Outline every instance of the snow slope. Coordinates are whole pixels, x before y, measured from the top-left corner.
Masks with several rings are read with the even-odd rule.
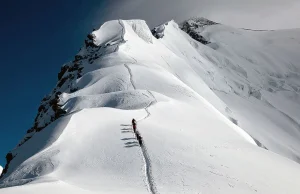
[[[0,166],[0,175],[2,172],[3,168],[4,167]]]
[[[222,25],[205,25],[205,19],[194,19],[186,21],[190,30],[201,35],[211,43],[206,46],[195,45],[195,49],[200,53],[200,57],[186,51],[186,59],[190,61],[190,64],[195,64],[195,68],[198,74],[204,79],[207,84],[234,113],[234,116],[240,126],[266,147],[271,150],[294,160],[300,162],[300,85],[300,57],[299,53],[300,47],[300,29],[275,31],[261,31],[241,30]],[[193,63],[194,59],[200,63]],[[199,70],[204,64],[205,68]]]
[[[230,89],[232,81],[244,75],[243,68],[239,68],[226,59],[226,55],[221,53],[221,47],[211,38],[208,46],[198,42],[182,31],[176,23],[172,21],[159,28],[162,39],[156,39],[144,21],[138,20],[128,21],[116,20],[105,23],[99,30],[93,32],[93,42],[87,42],[78,55],[74,63],[79,63],[78,67],[83,67],[76,76],[68,76],[75,71],[64,71],[60,77],[65,79],[44,102],[58,95],[57,101],[66,114],[53,121],[53,115],[60,109],[41,111],[36,121],[39,126],[47,126],[42,129],[38,128],[30,131],[21,144],[11,151],[12,159],[8,164],[7,171],[0,181],[0,194],[15,193],[132,193],[262,193],[299,193],[300,164],[270,151],[258,147],[254,139],[234,122],[241,126],[246,113],[240,113],[240,108],[247,101],[251,109],[252,97],[239,101],[241,94],[229,94],[236,98],[233,104],[228,102],[229,95],[216,94],[217,89],[227,89],[233,93],[235,88]],[[136,118],[139,132],[143,138],[143,145],[139,145],[132,130],[131,118]],[[298,145],[287,137],[277,142],[268,141],[273,149],[291,143]],[[269,141],[270,131],[267,130],[255,131]],[[254,109],[251,113],[253,119],[261,113]],[[236,75],[230,80],[224,75]],[[284,129],[278,127],[273,135]],[[252,127],[253,132],[262,122]],[[249,126],[245,124],[245,129],[250,132]],[[283,149],[281,154],[290,153]],[[215,28],[215,33],[223,31]],[[297,112],[297,108],[288,110]],[[224,26],[227,30],[232,28]]]

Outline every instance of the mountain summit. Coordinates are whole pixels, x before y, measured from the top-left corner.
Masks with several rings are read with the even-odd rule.
[[[73,61],[62,66],[56,87],[43,99],[33,126],[15,148],[6,155],[7,163],[0,178],[0,194],[17,193],[121,193],[262,193],[299,193],[300,165],[294,161],[299,161],[300,151],[300,113],[299,101],[300,81],[299,30],[289,30],[269,32],[255,32],[247,30],[236,29],[201,18],[192,18],[179,25],[171,21],[150,30],[145,21],[139,20],[116,20],[107,22],[87,36],[85,43]],[[134,117],[137,122],[137,132],[133,131],[131,122]]]

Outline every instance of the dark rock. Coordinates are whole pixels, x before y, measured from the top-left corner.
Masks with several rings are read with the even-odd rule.
[[[78,88],[71,88],[70,90],[70,94],[71,93],[78,91]]]
[[[11,161],[14,157],[12,153],[10,151],[6,156],[6,164],[4,168],[0,177],[0,179],[6,174],[9,167],[9,165]]]
[[[58,74],[58,80],[59,80],[63,77],[64,73],[70,68],[66,65],[62,67],[61,66],[61,70]]]
[[[205,44],[209,44],[210,42],[206,40],[203,36],[199,34],[200,33],[195,31],[194,32],[195,28],[191,26],[190,27],[188,23],[184,23],[182,29],[184,31],[191,37],[195,40],[196,40],[201,43],[207,45]]]
[[[97,47],[97,46],[94,42],[95,38],[96,38],[94,34],[88,34],[87,36],[87,40],[86,38],[85,43],[86,47],[98,48]]]
[[[13,158],[13,157],[12,153],[9,152],[6,156],[7,163],[8,162],[10,162]]]
[[[45,96],[42,100],[43,102],[49,100],[50,96]]]
[[[57,85],[59,87],[60,87],[67,81],[68,77],[65,77],[61,79]]]
[[[58,103],[56,98],[52,99],[49,103],[50,106],[54,106],[53,105]]]
[[[41,112],[45,110],[45,106],[44,105],[40,105],[38,109],[38,112]]]
[[[31,128],[27,130],[27,133],[30,133],[34,131],[34,128]]]
[[[164,24],[159,26],[158,26],[151,30],[152,35],[156,38],[159,39],[163,38],[164,37],[164,33],[165,27],[166,24]]]
[[[36,127],[35,130],[36,132],[40,132],[41,130],[47,126],[47,124],[43,127]]]
[[[94,40],[95,39],[95,35],[93,34],[88,34],[87,37],[89,40]]]
[[[55,120],[66,114],[66,111],[62,110],[64,109],[58,108],[55,112]]]
[[[204,18],[194,18],[189,20],[188,20],[182,23],[180,28],[188,34],[194,39],[201,43],[206,45],[212,42],[210,42],[203,37],[200,33],[201,29],[206,26],[212,25],[216,25],[219,24],[212,21],[208,20]]]
[[[75,55],[75,62],[79,61],[80,60],[84,58],[80,55]]]
[[[59,96],[63,93],[59,91],[55,93],[55,98],[58,99],[59,97]]]
[[[69,72],[73,72],[79,69],[79,64],[78,63],[74,63],[74,65],[69,68],[68,71]]]

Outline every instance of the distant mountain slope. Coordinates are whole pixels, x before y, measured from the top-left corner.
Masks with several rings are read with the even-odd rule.
[[[299,193],[300,164],[265,149],[260,149],[257,145],[297,160],[299,146],[297,140],[297,117],[292,113],[298,113],[297,105],[298,91],[298,79],[297,55],[292,51],[299,45],[287,42],[285,36],[297,35],[291,31],[266,34],[235,29],[203,19],[194,18],[179,26],[173,20],[151,31],[143,20],[117,20],[107,22],[87,37],[85,44],[72,62],[65,64],[59,73],[57,85],[51,93],[43,99],[33,127],[17,147],[7,155],[7,165],[0,181],[0,194],[15,193],[30,193],[42,191],[46,193],[213,193]],[[142,137],[142,145],[138,142],[131,126],[131,118],[136,118],[138,130]],[[294,99],[287,102],[285,106],[276,102],[291,98],[292,93]],[[268,50],[264,46],[270,43],[277,45]],[[288,77],[281,78],[282,73],[288,73]],[[282,66],[289,60],[290,65]],[[281,93],[288,90],[289,94]]]
[[[268,149],[288,157],[296,161],[300,162],[300,66],[300,29],[273,31],[255,32],[235,29],[224,25],[215,25],[204,19],[192,19],[182,23],[182,29],[190,34],[197,34],[210,43],[207,46],[213,49],[198,47],[197,49],[203,58],[199,62],[204,69],[197,71],[207,84],[229,107],[235,114],[235,118],[240,126],[256,139],[263,143]],[[196,60],[195,56],[188,54],[187,58],[191,61]]]

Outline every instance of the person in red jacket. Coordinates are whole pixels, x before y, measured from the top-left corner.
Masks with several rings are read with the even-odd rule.
[[[132,124],[134,133],[136,133],[136,124],[137,126],[136,121],[133,117],[132,122]]]

